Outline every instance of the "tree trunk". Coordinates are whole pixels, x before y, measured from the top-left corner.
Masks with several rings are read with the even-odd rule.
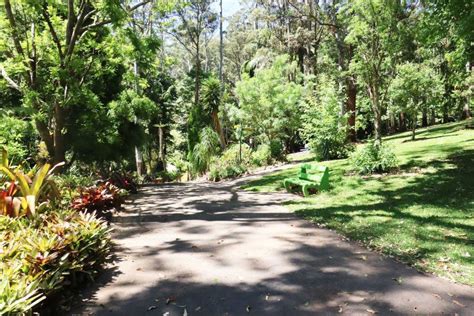
[[[469,105],[469,102],[466,102],[463,108],[462,117],[462,119],[470,119],[472,117]]]
[[[396,119],[395,115],[391,110],[389,113],[389,128],[390,134],[391,134],[395,133],[396,129]]]
[[[400,127],[399,131],[401,131],[402,132],[407,130],[406,122],[405,113],[401,112],[399,116],[400,123]]]
[[[443,107],[443,123],[448,123],[449,121],[448,106],[446,103]]]
[[[422,112],[422,127],[427,127],[428,125],[428,117],[427,112],[428,111],[424,110]]]
[[[436,121],[436,114],[434,109],[431,110],[430,121],[430,125],[435,125]]]
[[[357,141],[356,128],[355,129],[356,121],[356,105],[357,89],[354,78],[348,78],[347,83],[347,94],[346,109],[349,114],[348,121],[348,136],[351,142]]]
[[[417,117],[415,116],[412,121],[412,139],[414,142],[415,138],[416,132],[417,121]]]
[[[142,154],[138,146],[135,146],[135,155],[136,165],[136,169],[138,176],[141,176],[142,175],[143,167],[143,159]],[[135,86],[135,92],[139,93],[138,92],[138,64],[136,60],[134,62],[133,68],[134,66]]]
[[[369,95],[371,100],[373,113],[374,115],[374,133],[375,131],[374,137],[376,142],[380,144],[382,140],[382,116],[379,102],[378,87],[374,86],[369,86],[368,89]]]
[[[200,52],[200,47],[199,43],[198,43],[196,47],[196,60],[195,79],[195,85],[194,98],[194,102],[196,106],[199,104],[200,94],[200,79],[201,71]],[[199,42],[199,41],[199,37],[197,41]]]
[[[220,8],[219,29],[219,37],[220,41],[219,50],[219,78],[220,82],[221,94],[221,96],[224,90],[223,71],[223,13],[222,0],[220,0]]]
[[[55,164],[65,162],[65,151],[66,153],[65,144],[63,131],[64,125],[64,115],[62,107],[57,103],[54,108],[54,123],[53,134],[54,152],[53,161]]]
[[[224,133],[218,116],[218,112],[217,111],[213,111],[211,114],[212,120],[215,130],[219,136],[219,139],[222,150],[226,148],[226,141]]]
[[[35,120],[35,125],[38,131],[39,135],[41,139],[45,144],[49,155],[51,158],[54,157],[54,144],[53,139],[49,131],[47,124],[43,122],[36,119]]]
[[[164,135],[163,126],[159,126],[158,132],[159,146],[159,159],[161,162],[162,167],[165,172],[166,170],[166,161],[165,148],[165,144]]]
[[[135,152],[136,168],[138,176],[142,176],[143,166],[143,160],[142,155],[140,149],[136,146],[135,148]]]

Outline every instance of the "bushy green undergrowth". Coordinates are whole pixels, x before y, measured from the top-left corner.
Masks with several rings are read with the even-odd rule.
[[[105,180],[98,181],[97,176],[85,176],[73,170],[58,177],[55,172],[62,164],[53,167],[47,164],[33,166],[17,165],[11,162],[9,154],[5,148],[1,148],[0,154],[0,315],[28,315],[44,301],[56,297],[62,296],[76,285],[93,277],[109,255],[111,244],[108,224],[97,217],[110,218],[111,210],[119,208],[126,194],[137,190],[134,180],[125,173],[110,173]]]
[[[384,142],[393,148],[399,162],[399,171],[390,174],[361,176],[352,172],[353,168],[349,159],[329,161],[322,163],[330,168],[331,190],[310,197],[289,202],[288,206],[298,214],[325,227],[333,229],[376,250],[397,258],[423,271],[431,272],[465,284],[474,285],[474,202],[474,130],[465,128],[466,122],[441,125],[419,130],[417,141],[412,141],[410,131],[384,138]],[[268,175],[249,183],[244,187],[248,190],[266,192],[284,189],[282,185],[283,179],[297,173],[299,166]]]
[[[350,156],[350,161],[354,170],[361,174],[366,174],[381,173],[388,172],[394,169],[398,166],[398,161],[396,156],[390,146],[384,143],[381,144],[371,141],[368,144],[360,148]]]
[[[348,128],[347,123],[348,114],[340,115],[340,104],[344,102],[344,97],[342,92],[339,87],[335,78],[327,75],[320,75],[317,79],[317,84],[318,88],[307,97],[307,101],[303,106],[302,123],[302,127],[300,131],[302,137],[309,145],[312,151],[316,156],[318,160],[325,160],[345,158],[353,151],[354,147],[348,140],[347,135]]]
[[[43,214],[33,219],[28,219],[24,217],[14,218],[0,215],[0,315],[18,315],[27,314],[47,297],[71,287],[80,282],[94,277],[101,265],[105,262],[110,250],[111,244],[109,234],[109,229],[104,221],[98,219],[91,214],[84,214],[71,211],[56,211]]]
[[[208,176],[211,181],[218,181],[224,179],[236,177],[245,174],[250,168],[260,167],[270,165],[276,161],[284,159],[281,146],[274,143],[272,144],[263,144],[258,146],[256,150],[252,150],[247,144],[243,144],[240,146],[237,144],[232,145],[222,153],[222,155],[214,158],[210,165],[210,170]]]

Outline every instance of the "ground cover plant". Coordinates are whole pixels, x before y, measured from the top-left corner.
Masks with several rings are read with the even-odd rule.
[[[388,174],[365,176],[355,174],[348,159],[329,161],[322,163],[331,169],[331,190],[303,199],[296,199],[287,205],[298,214],[324,227],[332,229],[371,248],[395,257],[419,269],[463,283],[474,285],[474,190],[474,165],[474,130],[465,128],[466,122],[436,126],[420,130],[418,140],[411,141],[411,133],[404,133],[385,138],[385,142],[395,148],[400,165],[399,170]],[[244,186],[248,190],[268,192],[282,189],[282,179],[296,174],[298,166],[291,169],[265,176]]]
[[[22,217],[13,218],[5,216],[0,216],[0,270],[2,277],[0,284],[0,314],[9,315],[28,314],[34,308],[38,308],[40,303],[48,297],[76,286],[86,280],[92,280],[108,257],[111,245],[108,225],[103,221],[98,219],[92,214],[79,213],[74,211],[56,211],[43,214],[32,220]]]
[[[48,164],[32,167],[30,171],[25,171],[23,166],[15,166],[10,163],[7,150],[3,148],[0,159],[0,273],[2,277],[0,283],[0,315],[19,315],[30,314],[49,298],[62,294],[87,280],[92,280],[109,255],[111,246],[110,230],[106,222],[96,217],[96,211],[104,211],[104,203],[100,204],[97,200],[109,202],[109,196],[96,198],[92,207],[73,209],[66,206],[61,201],[61,194],[54,180],[54,169]],[[120,190],[109,183],[106,194],[116,193]]]

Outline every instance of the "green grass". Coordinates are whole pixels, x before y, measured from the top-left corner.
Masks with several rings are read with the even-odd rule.
[[[339,160],[324,162],[331,170],[331,190],[310,197],[289,202],[288,206],[298,214],[323,226],[333,229],[354,240],[360,241],[368,247],[393,256],[421,270],[434,273],[458,282],[474,285],[474,129],[465,129],[466,122],[434,126],[417,132],[418,141],[410,141],[410,133],[403,133],[385,138],[395,151],[400,162],[400,171],[389,175],[364,177],[350,174],[350,166],[347,160]],[[265,176],[244,186],[248,190],[266,192],[282,190],[282,179],[297,173],[297,167],[291,169]]]

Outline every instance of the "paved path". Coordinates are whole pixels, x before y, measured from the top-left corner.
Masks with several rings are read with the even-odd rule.
[[[427,314],[474,315],[474,288],[455,284],[446,280],[422,274],[402,264],[346,241],[334,232],[316,227],[306,221],[296,217],[280,204],[291,197],[285,194],[260,194],[240,191],[235,183],[198,184],[194,183],[146,187],[114,222],[118,262],[103,275],[96,286],[88,290],[82,307],[71,313],[86,315],[280,315],[353,314],[367,315]]]

